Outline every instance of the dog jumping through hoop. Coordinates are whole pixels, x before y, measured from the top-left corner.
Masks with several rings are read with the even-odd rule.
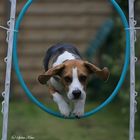
[[[58,43],[58,44],[51,46],[47,51],[45,55],[44,62],[44,72],[38,76],[38,79],[41,84],[46,85],[48,86],[49,92],[52,96],[54,101],[58,106],[60,113],[66,117],[70,116],[72,112],[75,117],[80,117],[84,115],[84,111],[86,98],[86,89],[87,81],[91,74],[95,74],[105,81],[108,79],[109,75],[109,71],[107,67],[105,67],[102,69],[87,61],[83,60],[81,56],[76,47],[70,44],[68,44]],[[63,93],[65,93],[67,100],[74,103],[74,109],[72,110],[67,102],[64,97]]]

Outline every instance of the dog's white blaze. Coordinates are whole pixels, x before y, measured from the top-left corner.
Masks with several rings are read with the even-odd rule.
[[[53,67],[63,63],[63,62],[67,60],[71,60],[75,59],[74,55],[73,54],[68,52],[69,51],[66,51],[60,55],[57,59],[55,63],[54,62]]]
[[[81,84],[78,78],[78,73],[77,68],[78,67],[72,69],[72,82],[69,87],[68,98],[71,99],[73,98],[72,92],[75,90],[80,90],[81,92],[81,97],[82,99],[85,98],[86,95],[84,89],[83,85]]]
[[[78,89],[82,91],[83,89],[83,87],[80,82],[78,78],[78,75],[77,68],[78,67],[72,69],[72,82],[70,86],[70,88],[74,90]]]

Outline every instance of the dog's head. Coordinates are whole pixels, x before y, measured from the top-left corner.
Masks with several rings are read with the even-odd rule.
[[[62,82],[65,88],[67,93],[67,97],[71,100],[82,99],[86,97],[86,90],[87,80],[91,74],[95,74],[105,81],[108,79],[109,75],[109,71],[106,67],[101,70],[101,69],[94,65],[86,61],[78,60],[69,60],[67,61],[66,61],[62,64],[56,66],[50,69],[44,73],[40,75],[39,75],[38,79],[41,84],[46,84],[49,79],[54,76],[58,75],[60,78],[60,82]]]

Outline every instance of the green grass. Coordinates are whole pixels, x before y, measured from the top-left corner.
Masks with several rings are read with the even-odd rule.
[[[75,120],[65,120],[57,118],[46,113],[45,113],[33,104],[26,101],[22,101],[24,102],[11,102],[10,104],[9,123],[9,127],[8,140],[12,140],[12,136],[32,136],[37,140],[128,140],[128,130],[129,132],[128,124],[129,119],[127,114],[122,114],[120,110],[120,105],[115,104],[111,104],[95,115],[85,119]],[[137,128],[136,135],[136,139],[140,139],[140,134],[138,131],[139,128]],[[87,108],[88,109],[92,108],[93,104],[89,104],[88,103]],[[0,128],[1,126],[2,118],[0,115]],[[96,106],[96,104],[93,105]]]

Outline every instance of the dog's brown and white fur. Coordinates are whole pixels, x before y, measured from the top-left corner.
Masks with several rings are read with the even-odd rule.
[[[45,58],[44,61],[45,72],[42,73],[44,74],[39,75],[38,79],[41,84],[47,84],[49,88],[49,92],[52,96],[55,103],[56,102],[60,111],[62,115],[66,116],[66,117],[70,115],[71,111],[73,112],[71,113],[77,117],[81,117],[84,113],[84,109],[86,97],[86,90],[87,80],[90,75],[94,73],[104,80],[107,80],[109,75],[109,71],[106,67],[101,70],[101,69],[90,63],[86,61],[82,60],[82,59],[77,50],[75,47],[69,44],[57,44],[49,49],[51,49],[51,55],[49,50],[47,53],[45,57],[47,57],[47,61]],[[71,109],[68,104],[65,100],[62,94],[65,92],[68,100],[73,102],[74,104],[74,109],[72,111]],[[48,55],[50,56],[48,58],[47,54]]]

